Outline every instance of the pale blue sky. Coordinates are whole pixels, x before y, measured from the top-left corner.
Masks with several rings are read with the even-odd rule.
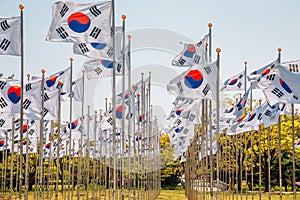
[[[126,30],[132,32],[134,41],[134,31],[146,28],[156,28],[162,30],[162,36],[149,34],[142,39],[146,42],[167,43],[170,38],[170,46],[165,46],[161,49],[168,52],[164,52],[157,50],[146,50],[133,53],[133,69],[140,70],[142,66],[146,66],[145,71],[156,71],[159,65],[175,72],[182,70],[171,66],[171,60],[175,55],[169,52],[179,52],[181,47],[176,40],[176,36],[181,35],[183,39],[198,40],[208,33],[207,23],[213,23],[213,58],[216,58],[215,51],[217,47],[221,48],[221,76],[223,80],[242,70],[244,61],[248,61],[248,73],[274,60],[277,56],[277,47],[282,48],[282,61],[299,59],[300,33],[299,23],[300,15],[300,0],[294,0],[222,0],[201,1],[197,0],[153,0],[149,1],[143,0],[116,0],[116,14],[117,24],[121,25],[121,14],[127,14]],[[25,54],[25,74],[39,75],[41,68],[46,68],[46,76],[69,66],[69,58],[74,57],[74,76],[77,76],[87,58],[72,54],[72,43],[45,42],[45,40],[51,21],[51,7],[55,0],[28,0],[24,1],[12,0],[0,0],[0,17],[19,16],[18,4],[23,3],[25,7],[24,12]],[[0,71],[5,75],[16,74],[16,78],[19,78],[20,58],[11,56],[0,56]],[[101,101],[97,104],[103,106],[103,98],[109,95],[109,87],[103,87],[105,83],[100,83],[98,96],[94,98]],[[153,76],[158,75],[157,85],[164,81],[173,79],[166,74],[154,73]],[[167,105],[173,97],[160,100]],[[169,30],[174,33],[168,38]],[[74,0],[74,2],[88,2],[81,0]],[[139,76],[134,76],[134,80],[138,80]],[[137,50],[141,45],[134,46]],[[155,70],[149,66],[156,66]],[[154,47],[160,46],[156,43]],[[109,79],[104,80],[110,83]]]

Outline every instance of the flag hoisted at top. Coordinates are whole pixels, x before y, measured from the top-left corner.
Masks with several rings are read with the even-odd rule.
[[[21,19],[20,17],[2,18],[0,16],[0,55],[9,55],[20,56],[21,54]]]
[[[101,42],[106,43],[110,42],[111,38],[111,2],[107,1],[94,3],[76,3],[69,1],[66,2],[60,1],[53,4],[52,9],[52,20],[46,40],[56,42],[72,42],[76,43],[81,42]]]
[[[244,78],[245,71],[243,71],[239,73],[226,80],[223,85],[224,85],[221,89],[221,91],[229,91],[244,90],[244,82],[245,76]]]

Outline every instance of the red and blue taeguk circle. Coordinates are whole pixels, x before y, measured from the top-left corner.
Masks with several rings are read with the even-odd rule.
[[[82,13],[78,12],[71,14],[68,19],[68,24],[71,30],[72,30],[77,33],[82,33],[86,31],[87,31],[90,26],[91,22],[90,18],[86,15]]]
[[[200,87],[203,81],[203,75],[199,70],[195,69],[196,70],[190,70],[184,77],[184,82],[187,87],[192,89],[196,89],[196,88]]]

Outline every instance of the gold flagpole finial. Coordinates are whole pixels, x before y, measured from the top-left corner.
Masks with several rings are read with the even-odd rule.
[[[122,19],[125,20],[126,20],[126,15],[122,15]]]
[[[72,58],[70,58],[70,62],[73,62],[74,59]]]
[[[23,10],[24,9],[24,5],[20,4],[19,7],[20,10]]]
[[[85,72],[85,70],[82,70],[83,75]]]
[[[129,40],[130,39],[133,37],[130,35],[127,36]]]
[[[44,74],[46,72],[45,69],[41,69],[41,73]]]
[[[208,23],[208,27],[210,28],[214,25],[212,23]]]
[[[278,49],[279,54],[282,50],[281,48],[278,48]]]
[[[247,61],[245,61],[244,64],[247,65]]]
[[[222,51],[221,50],[220,48],[217,48],[216,51],[218,54]]]
[[[27,78],[29,79],[30,78],[30,74],[27,74]]]

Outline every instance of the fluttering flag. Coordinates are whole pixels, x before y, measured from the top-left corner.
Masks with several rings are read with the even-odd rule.
[[[95,43],[97,42],[89,43],[84,43],[86,42],[79,43],[75,43],[73,46],[73,52],[76,54],[83,55],[93,59],[100,59],[113,60],[113,48],[112,41],[111,41],[107,43]],[[115,55],[117,61],[121,61],[122,54],[121,50],[122,38],[122,27],[116,27],[116,52],[115,50],[116,55],[116,57]],[[111,40],[113,39],[112,37]]]
[[[300,90],[297,88],[297,84],[300,80],[300,76],[298,80],[299,81],[293,82],[295,83],[291,82],[293,76],[297,81],[297,78],[291,73],[287,74],[287,76],[281,77],[281,75],[278,71],[269,74],[266,76],[261,78],[259,82],[257,83],[258,87],[262,90],[268,102],[271,106],[279,102],[290,103],[299,104],[300,102],[300,98],[299,93],[295,93]],[[292,84],[293,88],[291,86]]]
[[[295,148],[299,148],[300,146],[300,140],[298,140],[294,145]]]
[[[92,79],[97,79],[99,78],[112,76],[113,72],[113,61],[107,60],[99,59],[97,60],[93,60],[86,62],[83,64],[86,71],[87,77],[89,80]],[[122,70],[123,66],[120,63],[116,62],[116,75],[122,75]]]
[[[216,94],[216,73],[217,69],[216,62],[200,65],[195,65],[189,69],[173,79],[168,83],[167,88],[168,92],[173,95],[187,98],[200,99],[206,99],[215,100]]]
[[[0,17],[0,55],[9,55],[20,56],[21,54],[21,19],[20,17],[16,17],[4,18]]]
[[[184,48],[182,52],[175,57],[172,61],[172,65],[181,67],[185,67],[192,66],[196,64],[203,64],[207,63],[206,54],[206,45],[209,37],[208,33],[207,35],[205,35],[203,39],[197,43],[196,44],[184,43]]]
[[[244,89],[243,85],[244,87],[245,75],[245,71],[243,71],[239,73],[226,80],[223,85],[224,85],[221,89],[221,91],[233,91],[242,90]]]
[[[83,95],[83,78],[81,78],[83,77],[79,78],[72,82],[72,85],[73,101],[82,101]],[[70,99],[70,93],[66,92],[63,92],[61,93],[62,101],[69,101]]]
[[[57,90],[58,88],[58,83],[60,82],[62,83],[61,88],[62,86],[61,91],[63,93],[70,93],[70,83],[71,73],[71,69],[70,67],[62,71],[60,71],[52,75],[48,78],[45,79],[45,83],[44,86],[45,90],[50,91]]]
[[[9,80],[5,79],[1,79],[0,82],[0,91],[1,89],[0,98],[0,112],[4,112],[13,113],[15,114],[20,113],[21,88],[20,83],[19,81]],[[23,106],[24,114],[27,113],[40,113],[41,107],[41,80],[35,80],[37,81],[32,81],[25,83],[23,91],[24,93],[23,102]]]
[[[278,60],[276,60],[271,63],[257,70],[250,73],[250,75],[248,75],[248,80],[253,83],[254,83],[253,85],[253,89],[257,88],[256,87],[255,83],[260,80],[260,78],[265,76],[272,72],[276,65],[277,67],[278,63]]]
[[[52,7],[52,21],[47,35],[46,40],[54,42],[70,42],[79,43],[83,42],[88,43],[109,43],[111,39],[111,1],[105,1],[94,3],[77,3],[70,1],[59,1],[54,3]]]
[[[234,110],[233,115],[234,115],[236,119],[241,117],[243,114],[245,110],[247,103],[249,94],[252,88],[252,86],[249,87],[249,88],[243,96],[239,101],[234,107]]]

